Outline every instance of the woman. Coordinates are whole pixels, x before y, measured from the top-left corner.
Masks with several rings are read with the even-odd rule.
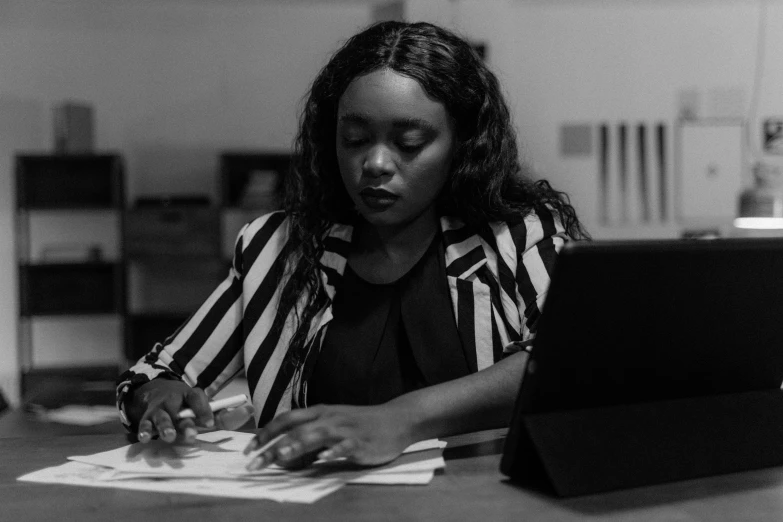
[[[125,374],[117,392],[125,423],[146,443],[156,430],[164,441],[193,440],[197,427],[215,425],[207,400],[240,371],[246,373],[260,430],[245,452],[253,452],[275,437],[277,441],[248,464],[251,470],[276,462],[286,465],[322,458],[346,457],[360,465],[389,462],[416,440],[506,425],[514,403],[556,255],[566,239],[586,236],[566,196],[553,190],[545,181],[532,182],[521,170],[510,116],[496,79],[466,42],[444,29],[425,23],[384,22],[372,26],[348,40],[316,77],[306,101],[296,142],[295,164],[285,183],[285,210],[260,217],[239,232],[231,274],[187,323]],[[219,418],[217,424],[230,427],[250,415],[242,409]],[[175,420],[178,411],[187,406],[196,411],[196,419]]]

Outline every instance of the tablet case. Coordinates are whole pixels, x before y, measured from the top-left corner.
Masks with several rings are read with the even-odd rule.
[[[573,496],[767,467],[783,465],[783,325],[777,303],[783,294],[783,240],[693,240],[592,244],[565,250],[558,261],[527,371],[522,384],[501,461],[501,471],[520,484],[563,496]]]
[[[783,465],[783,395],[779,389],[609,407],[524,415],[515,427],[518,432],[508,436],[500,470],[523,485],[565,497],[575,496],[775,466]]]

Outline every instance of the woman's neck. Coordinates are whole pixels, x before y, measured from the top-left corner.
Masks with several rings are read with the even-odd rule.
[[[432,208],[405,225],[381,227],[362,221],[357,225],[352,242],[352,252],[349,258],[349,264],[353,270],[366,280],[376,283],[387,283],[395,280],[403,275],[420,259],[431,243],[439,227],[439,218]]]
[[[430,209],[412,221],[403,225],[385,226],[377,226],[363,221],[359,224],[357,241],[358,250],[368,252],[383,253],[390,257],[401,255],[426,249],[439,228],[439,219],[434,209]]]

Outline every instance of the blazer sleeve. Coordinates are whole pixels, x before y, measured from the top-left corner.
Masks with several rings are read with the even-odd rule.
[[[548,208],[539,208],[535,213],[530,215],[522,222],[509,227],[517,252],[517,264],[515,274],[517,290],[517,300],[520,317],[521,340],[510,343],[504,347],[504,353],[511,353],[522,350],[530,350],[535,338],[538,321],[541,315],[558,253],[569,239],[561,223]]]
[[[128,430],[132,428],[125,410],[125,402],[132,390],[153,379],[171,379],[183,381],[190,386],[204,389],[208,396],[212,396],[239,373],[243,367],[242,347],[243,343],[242,325],[243,305],[242,285],[243,273],[243,247],[246,240],[245,235],[249,225],[245,225],[239,233],[235,245],[232,265],[227,276],[193,315],[170,336],[162,342],[156,343],[152,350],[120,376],[116,392],[116,398],[121,420]]]

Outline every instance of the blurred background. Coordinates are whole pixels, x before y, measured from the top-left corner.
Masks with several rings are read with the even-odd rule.
[[[244,221],[276,205],[276,189],[286,167],[303,94],[320,68],[345,39],[374,20],[432,21],[453,29],[474,43],[499,77],[512,110],[522,152],[533,172],[567,193],[595,239],[718,237],[757,234],[734,227],[740,193],[754,187],[761,172],[775,186],[783,159],[783,0],[67,0],[3,0],[0,4],[0,389],[11,406],[53,408],[69,402],[53,383],[80,380],[78,401],[105,403],[112,394],[112,377],[188,316],[226,273],[234,236]]]

